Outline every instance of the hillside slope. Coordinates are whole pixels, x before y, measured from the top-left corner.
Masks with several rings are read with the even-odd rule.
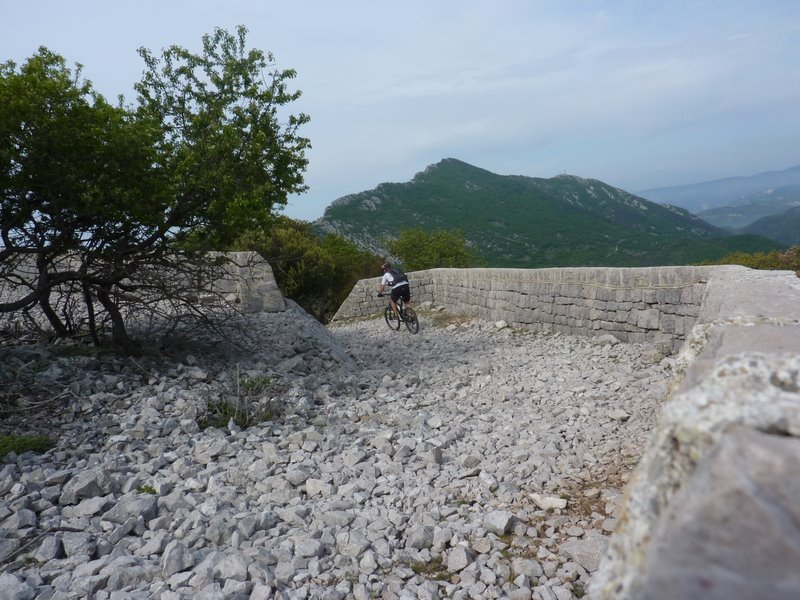
[[[741,232],[743,233],[763,236],[787,245],[792,246],[800,244],[800,206],[796,206],[784,212],[776,215],[771,215],[760,219],[744,228]]]
[[[340,198],[330,206],[316,224],[322,231],[339,233],[367,249],[386,256],[385,239],[396,237],[403,228],[461,229],[489,266],[531,268],[557,266],[645,266],[689,263],[723,256],[734,249],[749,251],[773,249],[779,245],[757,237],[734,237],[680,208],[653,203],[599,181],[564,174],[550,179],[498,175],[451,158],[430,166],[407,183],[383,183],[372,190]]]

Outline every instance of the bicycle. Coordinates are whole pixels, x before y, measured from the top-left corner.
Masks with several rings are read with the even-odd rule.
[[[394,330],[399,330],[403,322],[410,333],[415,334],[419,331],[419,323],[417,315],[412,307],[406,307],[402,297],[396,301],[399,315],[394,312],[390,302],[387,306],[384,312],[385,321],[390,328]],[[379,294],[380,298],[385,294]]]

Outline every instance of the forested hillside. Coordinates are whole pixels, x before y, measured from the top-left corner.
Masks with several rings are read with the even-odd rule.
[[[780,244],[755,236],[733,236],[680,208],[656,204],[599,181],[564,174],[548,179],[519,176],[501,176],[454,159],[445,159],[429,167],[406,183],[383,183],[372,190],[347,196],[335,201],[315,224],[323,231],[339,233],[375,253],[386,254],[386,240],[396,238],[402,230],[410,228],[461,230],[488,266],[534,268],[560,266],[643,266],[684,264],[721,257],[733,251],[767,251],[779,248]]]

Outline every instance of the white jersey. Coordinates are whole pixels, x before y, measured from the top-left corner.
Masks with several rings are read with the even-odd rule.
[[[395,284],[393,275],[389,271],[385,272],[381,281],[381,284],[385,286],[390,286],[392,289],[401,287],[408,284],[408,280],[399,281]]]

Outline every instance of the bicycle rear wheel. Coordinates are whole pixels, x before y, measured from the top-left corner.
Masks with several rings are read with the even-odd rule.
[[[404,321],[407,328],[412,334],[416,334],[419,329],[419,322],[416,314],[412,307],[405,307],[404,312]]]
[[[391,329],[396,330],[400,330],[401,321],[399,317],[394,312],[391,307],[392,306],[387,306],[384,314],[386,323]]]

